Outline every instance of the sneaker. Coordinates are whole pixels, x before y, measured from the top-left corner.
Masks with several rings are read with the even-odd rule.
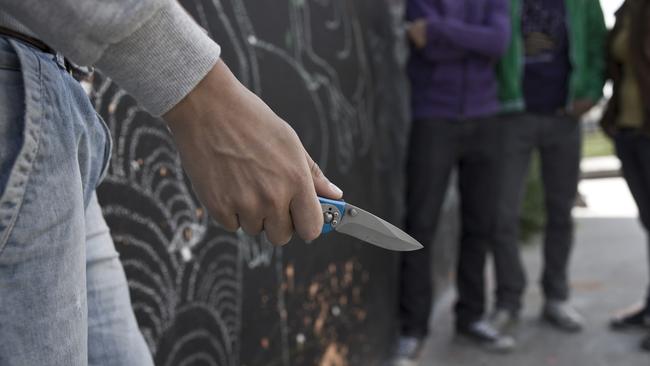
[[[650,310],[646,308],[642,308],[634,311],[625,312],[613,318],[610,322],[610,327],[615,330],[640,329],[646,329],[650,328]]]
[[[566,301],[547,301],[543,308],[542,315],[542,319],[556,328],[570,333],[575,333],[581,331],[583,328],[584,321],[581,315]]]
[[[518,314],[512,311],[505,309],[496,309],[488,319],[489,324],[500,333],[505,334],[509,333],[518,325],[519,319]]]
[[[392,363],[392,366],[417,366],[419,357],[422,349],[424,339],[415,337],[405,336],[401,336],[398,340],[397,345]]]
[[[508,353],[514,350],[516,344],[514,338],[501,333],[496,329],[486,320],[481,320],[471,323],[466,326],[461,326],[457,327],[457,334],[464,339],[489,351],[500,353]]]

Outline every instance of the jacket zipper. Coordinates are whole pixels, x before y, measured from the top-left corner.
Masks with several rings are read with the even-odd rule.
[[[461,80],[461,91],[459,101],[459,118],[462,119],[465,117],[465,108],[466,90],[466,86],[467,82],[466,77],[466,65],[467,61],[463,58],[461,73],[462,73]]]

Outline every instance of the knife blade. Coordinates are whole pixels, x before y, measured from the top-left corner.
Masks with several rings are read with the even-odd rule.
[[[334,231],[348,235],[369,243],[389,250],[398,251],[409,251],[421,249],[423,247],[420,243],[398,228],[382,219],[364,210],[343,201],[334,200],[318,197],[322,208],[324,222],[322,233],[327,234]]]

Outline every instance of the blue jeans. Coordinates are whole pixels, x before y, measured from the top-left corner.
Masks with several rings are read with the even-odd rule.
[[[104,174],[110,153],[110,138],[106,126],[97,115],[82,87],[65,71],[61,61],[53,55],[42,52],[18,41],[0,37],[0,366],[55,365],[153,365],[151,356],[137,325],[131,306],[126,278],[95,195],[95,189]]]

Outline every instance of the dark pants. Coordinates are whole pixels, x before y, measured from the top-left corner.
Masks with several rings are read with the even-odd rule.
[[[616,149],[617,154],[622,164],[623,175],[638,207],[641,222],[647,233],[650,229],[650,137],[633,130],[622,130],[617,135],[615,139]],[[647,293],[646,309],[650,314],[650,286]],[[649,259],[649,270],[650,268],[650,245],[648,249]]]
[[[506,117],[503,128],[504,136],[501,164],[501,191],[499,195],[498,215],[493,246],[497,283],[496,306],[500,308],[517,312],[521,309],[522,296],[527,283],[519,249],[519,222],[530,160],[534,150],[538,150],[540,155],[546,217],[545,237],[543,246],[544,266],[542,277],[542,286],[545,297],[550,300],[566,300],[569,296],[568,265],[573,242],[573,221],[571,213],[576,196],[581,152],[581,132],[579,123],[572,117],[528,114],[519,114]]]
[[[494,218],[498,150],[500,135],[498,122],[493,119],[476,119],[459,121],[437,120],[415,121],[412,129],[407,170],[407,212],[406,231],[424,245],[424,249],[414,252],[403,253],[401,260],[401,278],[400,314],[403,335],[422,337],[427,335],[430,312],[432,307],[432,271],[431,247],[443,202],[453,169],[457,169],[462,206],[462,232],[458,265],[457,285],[459,297],[456,309],[458,324],[465,324],[481,318],[484,312],[485,294],[484,265]]]

